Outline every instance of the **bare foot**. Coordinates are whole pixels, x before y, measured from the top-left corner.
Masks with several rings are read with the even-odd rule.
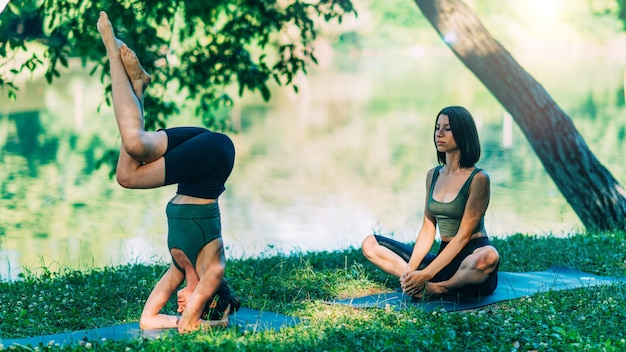
[[[436,296],[440,296],[446,294],[449,290],[439,283],[435,283],[429,282],[426,285],[423,296],[426,297]]]
[[[122,46],[123,42],[116,38],[110,21],[107,14],[103,11],[101,11],[100,16],[97,23],[97,28],[101,36],[102,40],[109,55],[118,51],[121,46]]]
[[[140,63],[134,51],[124,44],[120,48],[121,59],[126,72],[132,84],[133,88],[136,92],[140,90],[142,93],[151,81],[151,76],[143,68]]]

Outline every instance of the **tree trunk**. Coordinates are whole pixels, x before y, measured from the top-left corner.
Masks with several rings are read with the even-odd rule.
[[[603,165],[598,161],[576,129],[568,115],[564,113],[540,84],[516,62],[514,58],[492,37],[470,8],[460,0],[414,0],[417,5],[444,41],[458,57],[488,89],[512,116],[520,127],[550,176],[587,229],[597,231],[626,230],[626,191]]]

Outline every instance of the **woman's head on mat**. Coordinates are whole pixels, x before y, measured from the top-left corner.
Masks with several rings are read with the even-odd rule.
[[[182,313],[186,307],[187,306],[188,296],[192,294],[192,290],[191,290],[187,287],[184,288],[177,291],[177,302],[178,306],[177,311],[180,313]]]
[[[459,106],[450,106],[444,108],[437,114],[433,139],[437,152],[437,157],[440,164],[446,164],[446,151],[450,151],[451,148],[458,148],[460,154],[459,167],[473,167],[480,158],[481,151],[477,129],[474,119],[470,112],[466,108]]]
[[[226,280],[222,280],[221,284],[211,298],[206,302],[200,318],[207,320],[218,320],[223,319],[225,313],[235,312],[239,309],[241,304],[239,298],[234,296]],[[188,287],[185,287],[177,292],[177,300],[178,306],[177,311],[182,314],[186,307],[193,290]]]

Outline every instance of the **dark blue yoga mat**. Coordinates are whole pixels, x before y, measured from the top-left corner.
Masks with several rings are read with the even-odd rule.
[[[62,346],[79,342],[100,341],[103,339],[112,340],[129,340],[137,338],[156,338],[165,334],[177,334],[176,329],[146,330],[140,330],[138,323],[129,323],[100,328],[80,330],[66,333],[39,336],[17,339],[4,339],[0,338],[0,344],[4,345],[4,349],[15,345],[32,346],[52,344],[58,344]],[[229,327],[234,325],[243,330],[252,331],[260,331],[270,329],[279,330],[280,328],[294,325],[300,322],[300,319],[272,312],[262,311],[245,308],[241,308],[231,315],[229,321]]]
[[[520,273],[504,272],[498,272],[498,287],[492,294],[482,297],[473,297],[461,296],[425,299],[414,299],[398,291],[376,294],[353,298],[339,299],[325,302],[331,304],[345,305],[357,308],[385,308],[389,307],[401,309],[409,307],[418,307],[427,311],[431,311],[443,309],[447,311],[455,311],[479,308],[498,302],[532,295],[543,292],[564,290],[577,288],[611,284],[619,282],[626,282],[626,278],[605,277],[563,267],[553,267],[545,271]]]

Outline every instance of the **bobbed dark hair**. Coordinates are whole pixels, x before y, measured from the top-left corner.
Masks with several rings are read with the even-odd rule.
[[[453,136],[460,151],[460,156],[459,167],[471,167],[475,165],[480,158],[481,151],[477,128],[473,117],[467,109],[461,106],[450,106],[442,109],[437,115],[435,121],[435,126],[439,116],[444,115],[448,116],[450,126]],[[437,151],[438,163],[446,165],[445,153]],[[433,139],[436,148],[436,141],[433,134]]]

